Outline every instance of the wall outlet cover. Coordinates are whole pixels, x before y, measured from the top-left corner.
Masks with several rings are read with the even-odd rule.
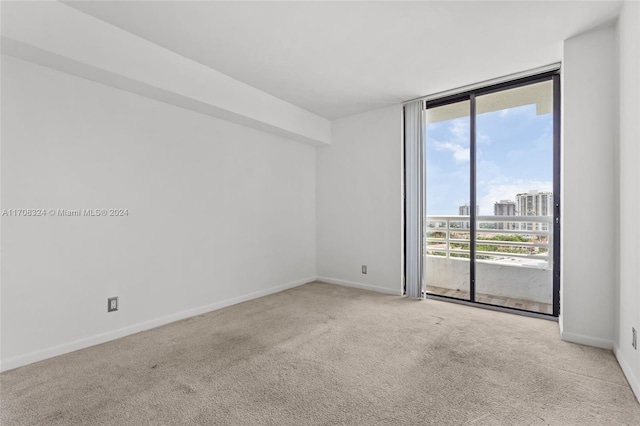
[[[108,312],[118,311],[118,297],[111,297],[109,298],[108,299]]]

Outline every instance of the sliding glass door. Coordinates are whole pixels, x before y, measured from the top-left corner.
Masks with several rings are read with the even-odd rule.
[[[470,300],[471,280],[469,267],[471,234],[469,205],[470,191],[470,101],[467,99],[426,109],[425,155],[426,167],[426,196],[427,216],[424,221],[425,229],[425,269],[427,292],[465,300]]]
[[[425,222],[425,277],[427,293],[452,298],[557,316],[559,303],[559,143],[558,78],[554,72],[544,75],[477,90],[452,97],[428,102],[425,117],[426,216]]]

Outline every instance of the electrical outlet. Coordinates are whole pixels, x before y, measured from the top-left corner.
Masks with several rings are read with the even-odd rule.
[[[110,297],[112,298],[108,298],[108,312],[117,311],[118,309],[118,297]]]
[[[362,265],[362,274],[367,274],[367,265]]]
[[[637,332],[635,328],[633,326],[632,328],[632,345],[637,351]]]

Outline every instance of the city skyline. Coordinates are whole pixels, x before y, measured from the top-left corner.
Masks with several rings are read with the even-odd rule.
[[[535,215],[552,216],[552,209],[549,208],[552,204],[553,191],[540,191],[536,189],[533,189],[526,192],[515,194],[514,199],[505,199],[493,201],[493,215],[498,216],[520,216]],[[534,211],[528,210],[522,206],[521,198],[532,196],[543,197],[548,197],[549,202],[545,204],[545,206]],[[468,202],[458,206],[458,215],[470,215],[470,203]],[[489,212],[482,212],[479,205],[476,205],[476,214],[487,216],[492,214]],[[523,214],[524,211],[529,214]]]
[[[517,194],[537,190],[541,192],[552,192],[553,164],[552,113],[538,115],[534,103],[507,109],[478,114],[476,121],[476,198],[481,214],[492,215],[494,202],[511,199]],[[461,206],[470,203],[469,189],[470,163],[470,129],[469,116],[426,124],[426,135],[427,215],[457,215]]]

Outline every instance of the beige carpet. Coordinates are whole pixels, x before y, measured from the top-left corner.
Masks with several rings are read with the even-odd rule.
[[[418,301],[321,283],[314,283],[17,369],[1,374],[1,425],[226,425],[327,425],[344,424],[367,425],[467,424],[490,425],[591,425],[640,424],[640,408],[611,352],[559,341],[557,323],[430,300]]]

